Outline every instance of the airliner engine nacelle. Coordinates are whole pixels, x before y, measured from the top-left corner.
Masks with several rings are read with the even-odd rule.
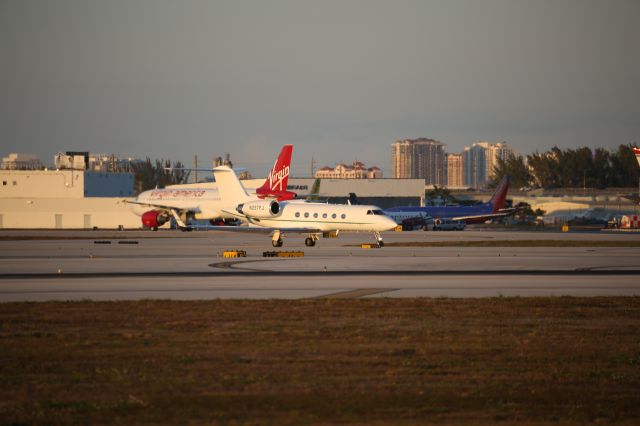
[[[269,218],[277,215],[280,211],[280,204],[275,200],[261,200],[259,201],[253,201],[241,204],[237,206],[236,210],[240,213],[248,217],[255,218]]]
[[[142,214],[141,218],[143,226],[149,228],[155,229],[161,226],[169,220],[169,216],[166,212],[155,210],[151,210],[153,211],[148,211]]]

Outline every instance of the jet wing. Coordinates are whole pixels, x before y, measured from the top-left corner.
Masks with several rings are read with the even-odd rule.
[[[479,223],[484,222],[491,219],[505,217],[510,215],[514,212],[502,212],[500,213],[494,213],[479,215],[471,215],[465,216],[451,217],[452,221],[453,220],[463,221],[467,223]]]
[[[205,229],[210,230],[236,232],[256,233],[261,234],[269,234],[279,230],[282,233],[302,233],[309,234],[320,233],[325,232],[316,228],[306,228],[302,227],[296,228],[284,228],[266,227],[252,226],[241,225],[237,226],[209,226]]]

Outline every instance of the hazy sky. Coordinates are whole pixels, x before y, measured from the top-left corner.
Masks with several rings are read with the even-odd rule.
[[[194,153],[204,162],[229,151],[237,165],[248,167],[256,175],[265,175],[282,143],[294,143],[293,175],[307,174],[312,155],[320,166],[356,159],[382,167],[389,177],[391,145],[396,139],[426,137],[446,142],[448,152],[456,152],[478,140],[508,141],[522,154],[558,147],[609,147],[640,141],[640,0],[536,0],[400,1],[346,0],[282,1],[40,0],[0,0],[0,154],[32,152],[51,164],[55,151],[86,150],[127,156],[176,159],[191,164]]]

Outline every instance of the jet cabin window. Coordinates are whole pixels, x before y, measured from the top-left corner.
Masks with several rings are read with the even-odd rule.
[[[295,217],[300,217],[300,212],[296,212],[295,215]]]
[[[305,218],[308,218],[309,217],[309,213],[307,212],[305,212],[304,215]]]

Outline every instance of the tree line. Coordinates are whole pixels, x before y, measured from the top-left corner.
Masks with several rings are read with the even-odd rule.
[[[490,186],[495,187],[504,175],[511,176],[512,186],[516,188],[525,187],[533,187],[550,189],[564,187],[582,188],[633,187],[637,186],[640,175],[640,171],[632,149],[632,145],[621,145],[615,150],[608,150],[604,148],[597,148],[593,150],[587,147],[563,150],[557,147],[542,153],[536,152],[525,157],[521,156],[512,156],[504,160],[499,158],[490,181]]]
[[[148,156],[145,161],[140,161],[130,164],[135,177],[135,184],[136,192],[139,193],[149,189],[158,188],[163,188],[169,185],[187,183],[191,171],[184,170],[184,166],[180,161],[174,162],[162,159],[153,161]]]

